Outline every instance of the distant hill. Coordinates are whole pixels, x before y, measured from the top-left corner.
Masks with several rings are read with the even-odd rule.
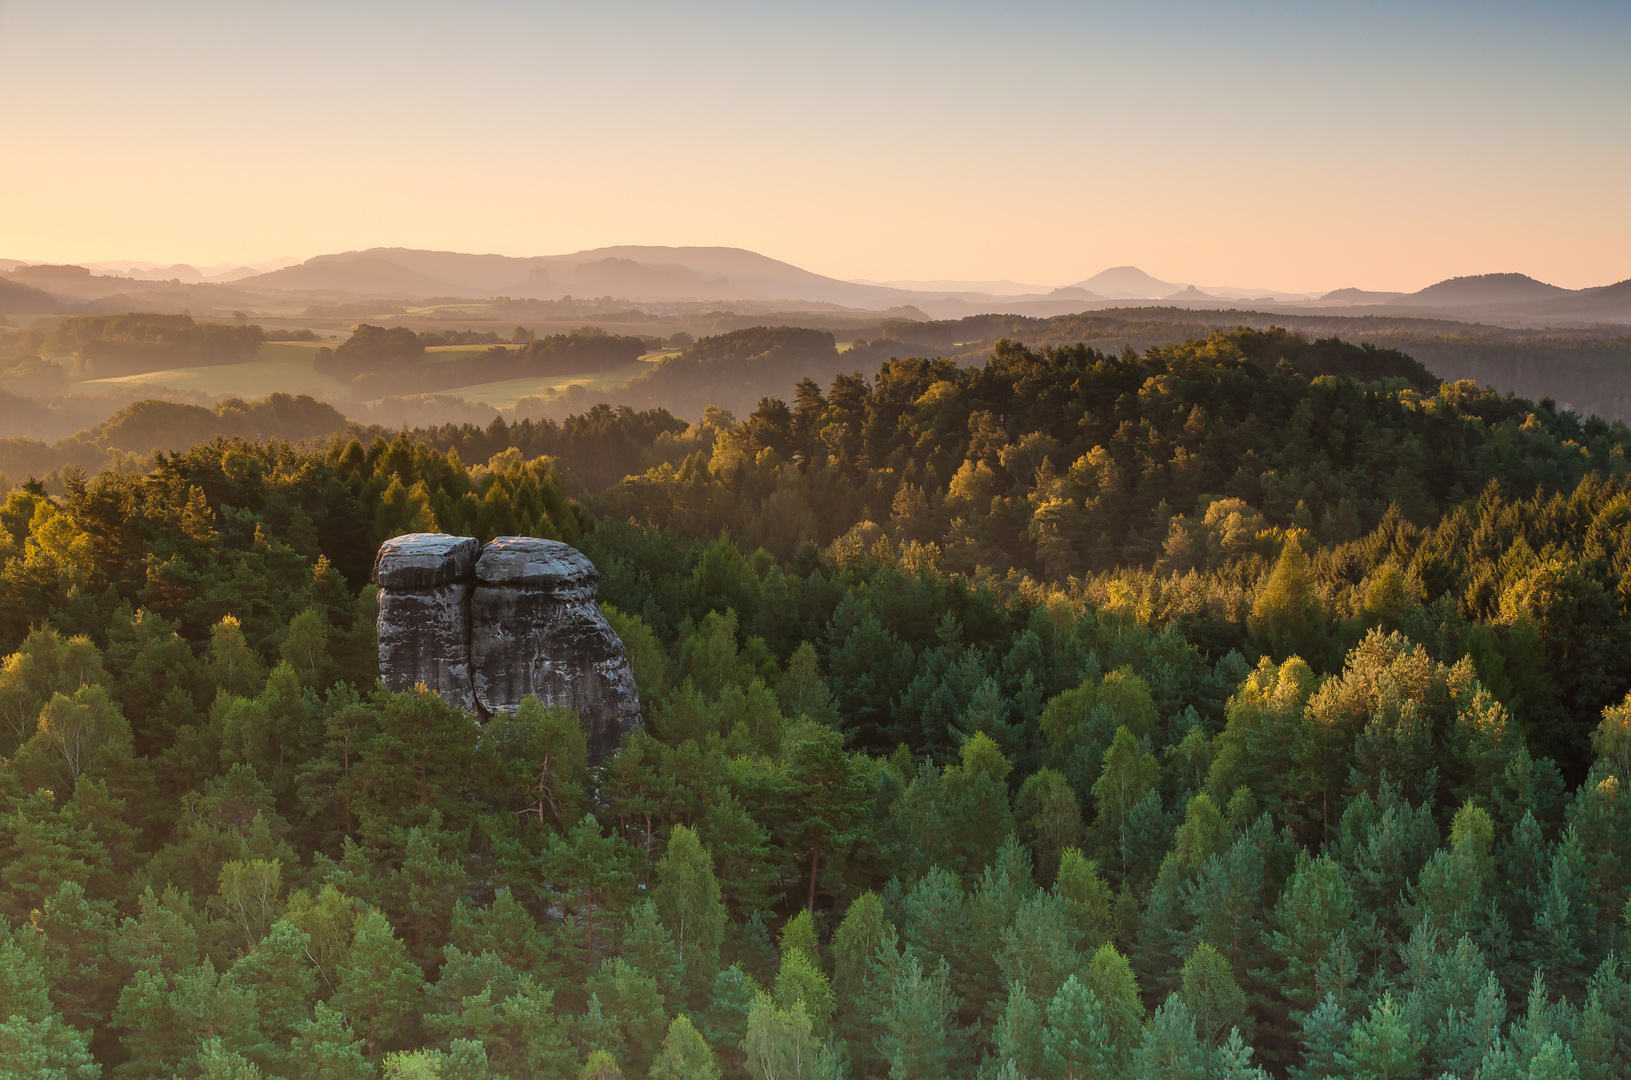
[[[898,289],[853,283],[827,277],[740,248],[618,246],[559,255],[522,258],[394,248],[381,248],[316,257],[302,264],[235,282],[239,287],[328,292],[413,299],[434,296],[487,297],[496,295],[556,299],[564,295],[673,300],[779,299],[881,310],[910,302],[922,294]]]
[[[332,256],[317,257],[302,264],[239,280],[236,284],[242,287],[273,289],[283,291],[416,298],[439,296],[485,296],[484,292],[430,276],[390,259],[369,255],[356,257]]]
[[[62,303],[44,290],[0,277],[0,313],[27,314],[51,313],[62,310]]]
[[[1585,289],[1579,291],[1576,295],[1595,302],[1616,304],[1621,303],[1631,303],[1631,278],[1616,284]]]
[[[1542,282],[1519,273],[1499,273],[1450,278],[1394,301],[1401,306],[1468,307],[1495,304],[1527,303],[1556,299],[1570,295],[1573,291]]]
[[[1356,287],[1337,289],[1318,298],[1320,303],[1361,304],[1379,304],[1396,302],[1409,294],[1395,292],[1363,290]]]
[[[1134,266],[1121,266],[1105,270],[1089,278],[1074,283],[1069,287],[1084,289],[1107,299],[1158,299],[1184,290],[1185,284],[1161,281]]]

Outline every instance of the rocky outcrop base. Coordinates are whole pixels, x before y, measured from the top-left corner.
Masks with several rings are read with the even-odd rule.
[[[503,536],[480,548],[474,540],[437,534],[412,534],[386,542],[376,559],[375,577],[381,586],[379,628],[381,676],[392,690],[406,690],[421,682],[441,692],[446,700],[484,716],[513,711],[527,694],[578,710],[592,763],[614,751],[623,732],[640,724],[639,696],[621,643],[595,603],[599,574],[589,560],[567,544],[534,538]]]

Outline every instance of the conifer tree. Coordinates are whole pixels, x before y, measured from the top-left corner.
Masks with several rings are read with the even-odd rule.
[[[879,1019],[883,1029],[878,1045],[879,1052],[888,1064],[890,1080],[934,1080],[950,1075],[960,1044],[954,1018],[960,1003],[951,992],[949,969],[943,959],[933,972],[925,972],[916,956],[908,956],[901,977],[895,982],[892,999]]]
[[[1042,1077],[1044,1042],[1044,1024],[1043,1009],[1021,983],[1010,984],[1003,1010],[998,1018],[992,1038],[995,1060],[997,1066],[1011,1068],[1015,1075],[1036,1078]]]
[[[418,1006],[423,978],[418,968],[410,961],[403,943],[397,938],[387,918],[375,910],[358,918],[354,938],[344,962],[339,965],[337,988],[329,1002],[359,1034],[369,1055],[376,1057],[411,1035],[418,1015]]]
[[[623,933],[619,956],[635,969],[655,981],[667,1001],[677,1003],[682,1000],[682,985],[691,973],[672,934],[659,918],[657,905],[650,899],[634,905]]]
[[[687,1016],[681,1013],[671,1021],[660,1052],[649,1073],[650,1080],[719,1080],[721,1073],[712,1051]]]
[[[290,1046],[288,1067],[292,1074],[314,1080],[370,1080],[375,1074],[375,1066],[362,1054],[362,1047],[342,1015],[323,1002],[317,1002],[312,1017],[301,1025]]]
[[[1322,660],[1327,649],[1325,613],[1314,588],[1307,557],[1299,537],[1292,535],[1286,538],[1276,565],[1259,589],[1253,602],[1248,625],[1254,637],[1271,654],[1282,661],[1295,655]]]
[[[1388,993],[1370,1008],[1369,1015],[1354,1025],[1346,1047],[1337,1057],[1338,1062],[1357,1080],[1409,1080],[1420,1075],[1422,1070],[1421,1052],[1427,1040],[1415,1030],[1405,1009]]]
[[[1193,1017],[1184,1002],[1175,994],[1169,996],[1153,1016],[1134,1055],[1133,1076],[1139,1080],[1203,1080],[1207,1074],[1207,1053],[1196,1036]]]
[[[1031,1074],[1051,1080],[1086,1080],[1103,1075],[1113,1075],[1127,1056],[1119,1051],[1115,1035],[1106,1024],[1100,1002],[1090,988],[1072,975],[1059,989],[1047,1004],[1046,1025],[1041,1034],[1041,1068],[1039,1073]]]

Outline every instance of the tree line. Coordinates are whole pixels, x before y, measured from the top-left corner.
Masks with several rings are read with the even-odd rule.
[[[594,373],[630,364],[649,349],[651,342],[644,338],[613,335],[592,327],[540,338],[517,326],[513,347],[495,344],[480,353],[459,355],[446,359],[426,355],[427,346],[472,343],[466,338],[497,341],[497,335],[419,332],[400,326],[387,328],[364,323],[357,327],[350,338],[333,349],[319,348],[314,364],[317,371],[347,383],[360,396],[380,396],[385,393],[428,392],[513,378]]]

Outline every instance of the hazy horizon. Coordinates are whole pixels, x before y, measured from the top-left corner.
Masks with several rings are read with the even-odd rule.
[[[0,88],[14,104],[0,200],[23,209],[0,232],[0,256],[34,261],[223,264],[386,245],[529,256],[623,243],[740,246],[840,280],[1072,282],[1105,267],[1132,265],[1168,279],[1309,292],[1347,287],[1409,292],[1450,276],[1515,271],[1572,289],[1626,279],[1631,213],[1622,195],[1631,164],[1631,13],[1614,4],[1377,6],[1351,11],[1307,10],[1287,4],[1116,6],[873,6],[827,11],[733,7],[599,11],[507,4],[236,8],[174,2],[143,6],[21,2],[0,9]]]
[[[843,282],[921,292],[980,292],[995,297],[1026,295],[1074,286],[1096,277],[1130,269],[1178,289],[1189,287],[1278,294],[1282,296],[1304,295],[1314,297],[1351,286],[1337,285],[1284,287],[1231,279],[1203,282],[1191,276],[1151,273],[1141,264],[1130,263],[1077,274],[1067,280],[1023,283],[1004,279],[983,278],[879,279],[863,277],[833,278]],[[311,259],[352,253],[333,248],[306,256],[284,256],[270,259],[205,261],[184,259],[165,261],[134,258],[104,258],[82,259],[53,258],[18,260],[28,265],[77,265],[89,268],[95,273],[130,277],[134,280],[163,280],[160,271],[186,266],[201,273],[203,282],[231,283],[243,279],[233,275],[236,270],[253,270],[260,273],[305,263]],[[459,254],[521,258],[566,256],[611,246],[601,245],[572,252],[449,252]],[[1502,269],[1452,273],[1427,284],[1491,274],[1528,273],[1520,267]],[[1587,284],[1583,288],[1615,284],[1631,278],[1631,263],[1623,276]],[[1418,289],[1380,286],[1365,290],[1408,294]],[[753,252],[802,269],[809,269],[767,252]],[[405,249],[405,245],[379,245],[380,250]],[[683,245],[696,248],[725,247],[729,245]],[[0,251],[0,262],[12,258]]]

